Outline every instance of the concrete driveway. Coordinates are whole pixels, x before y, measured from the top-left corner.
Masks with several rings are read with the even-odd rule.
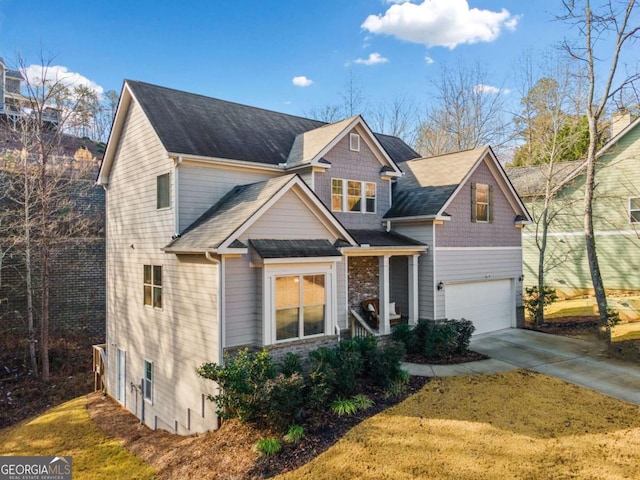
[[[492,360],[481,362],[473,362],[480,365],[486,362],[484,370],[490,367],[494,371],[504,371],[517,368],[524,368],[558,378],[640,406],[640,365],[608,359],[604,357],[602,347],[592,342],[519,329],[509,329],[473,337],[470,348],[475,351],[490,356]],[[478,371],[472,373],[490,373]]]

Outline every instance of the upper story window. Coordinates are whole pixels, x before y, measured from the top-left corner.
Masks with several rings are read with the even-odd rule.
[[[169,173],[157,176],[157,209],[161,209],[170,207],[170,177]]]
[[[358,134],[351,133],[349,137],[349,141],[350,149],[352,151],[360,152],[360,135]]]
[[[162,308],[162,267],[153,265],[144,265],[144,277],[143,281],[144,285],[144,305],[148,306],[152,306],[155,308]]]
[[[332,179],[332,194],[331,205],[332,211],[341,212],[376,213],[376,183],[341,179]]]
[[[493,223],[493,187],[487,184],[475,183],[471,183],[471,218],[472,222],[485,223]]]
[[[629,199],[629,219],[630,223],[640,223],[640,197],[633,197]]]

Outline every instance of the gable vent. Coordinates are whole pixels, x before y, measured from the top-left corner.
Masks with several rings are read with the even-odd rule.
[[[351,133],[349,139],[350,137],[350,150],[353,151],[359,152],[360,150],[360,135],[358,134]]]

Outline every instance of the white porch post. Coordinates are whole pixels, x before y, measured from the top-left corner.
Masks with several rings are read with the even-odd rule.
[[[419,255],[415,254],[408,258],[408,321],[409,325],[415,325],[417,322],[419,317],[418,288],[418,269]]]
[[[388,254],[383,256],[379,257],[379,316],[380,320],[379,329],[379,333],[382,335],[390,334],[389,305],[390,299],[389,258]]]

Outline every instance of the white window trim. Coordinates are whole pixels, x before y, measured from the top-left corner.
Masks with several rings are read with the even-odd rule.
[[[324,264],[277,265],[264,265],[265,274],[263,286],[263,345],[282,344],[333,335],[337,319],[337,300],[335,263],[328,263]],[[275,277],[290,276],[297,275],[325,275],[325,318],[324,333],[310,336],[300,336],[292,339],[276,340],[275,297]],[[301,263],[305,259],[300,259]]]
[[[475,197],[476,219],[476,223],[489,223],[490,214],[489,210],[490,206],[489,197],[489,188],[490,188],[488,184],[480,183],[476,183]],[[480,186],[486,187],[487,191],[487,202],[478,202],[478,191]],[[480,220],[478,214],[478,205],[486,205],[486,220]]]
[[[145,401],[153,405],[154,395],[154,388],[153,388],[155,381],[155,367],[154,362],[147,359],[143,359],[143,393],[142,391],[144,401]],[[147,399],[147,384],[146,371],[147,363],[151,365],[151,380],[149,381],[150,385],[150,395]]]
[[[360,135],[356,133],[350,133],[349,138],[349,145],[350,151],[360,152]]]
[[[331,211],[334,212],[353,213],[358,214],[376,214],[377,212],[378,198],[377,183],[368,181],[337,178],[331,178]],[[360,210],[354,211],[348,209],[348,186],[349,182],[355,182],[360,183]],[[333,181],[342,181],[341,205],[341,209],[337,210],[333,208],[333,196],[338,194],[333,194]],[[374,206],[374,210],[370,212],[366,210],[366,200],[367,202],[366,188],[368,184],[373,184],[375,189]]]
[[[632,209],[631,204],[632,204],[632,200],[636,199],[640,200],[640,197],[629,197],[628,202],[628,213],[629,223],[632,224],[640,224],[640,221],[633,221],[632,218],[632,212],[636,212],[640,213],[640,208],[636,208]]]

